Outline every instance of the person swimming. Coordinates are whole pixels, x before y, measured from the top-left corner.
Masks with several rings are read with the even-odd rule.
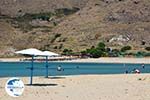
[[[57,68],[57,71],[64,71],[64,70],[61,66],[60,64]]]
[[[76,66],[77,69],[79,69],[79,66]]]
[[[59,65],[57,68],[57,71],[61,71],[62,69],[63,68]]]

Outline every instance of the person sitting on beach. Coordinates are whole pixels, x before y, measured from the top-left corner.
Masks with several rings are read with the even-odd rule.
[[[136,69],[135,72],[136,74],[140,74],[140,70]]]
[[[135,67],[131,72],[131,73],[140,74],[140,70],[139,69],[135,69]]]

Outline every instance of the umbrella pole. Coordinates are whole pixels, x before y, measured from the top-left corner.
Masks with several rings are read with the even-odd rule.
[[[46,56],[46,78],[48,78],[48,56]]]
[[[31,68],[30,81],[30,85],[32,85],[32,81],[33,73],[33,68],[34,56],[32,56]]]

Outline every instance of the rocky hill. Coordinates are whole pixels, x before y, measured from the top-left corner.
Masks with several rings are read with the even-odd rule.
[[[54,11],[55,9],[64,8],[68,8],[77,7],[81,8],[85,6],[88,1],[89,0],[1,0],[0,3],[0,13],[4,15],[14,16],[18,16],[23,15],[26,13],[33,13],[48,12]]]
[[[145,47],[150,45],[150,1],[148,0],[1,0],[0,3],[0,47],[1,55],[11,55],[11,51],[12,52],[17,49],[17,50],[30,47],[35,47],[41,49],[54,50],[52,51],[60,52],[67,48],[71,49],[75,51],[80,51],[93,46],[97,45],[97,43],[101,41],[106,42],[107,46],[115,48],[119,48],[125,45],[131,45],[134,50],[141,50]]]

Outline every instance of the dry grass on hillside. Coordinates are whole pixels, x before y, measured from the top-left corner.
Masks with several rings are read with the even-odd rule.
[[[141,50],[147,46],[150,46],[150,29],[149,31],[150,23],[150,0],[60,0],[28,0],[0,0],[0,15],[1,13],[0,22],[0,48],[6,47],[6,49],[10,48],[15,49],[21,49],[31,47],[35,47],[41,49],[54,50],[52,51],[60,52],[66,48],[72,49],[75,51],[80,51],[87,48],[97,45],[98,42],[103,41],[109,46],[115,48],[121,47],[125,45],[131,45],[135,49]],[[75,7],[80,10],[67,15],[62,14],[69,11],[65,9],[71,9]],[[59,13],[55,14],[56,8],[58,11],[58,8],[61,9]],[[141,45],[142,41],[144,41],[147,43],[145,45]],[[47,19],[47,15],[49,19],[45,20],[45,16]],[[39,19],[35,19],[38,15]],[[62,9],[65,11],[62,13]],[[1,49],[1,51],[6,51],[4,50]],[[44,20],[42,19],[44,15]]]

